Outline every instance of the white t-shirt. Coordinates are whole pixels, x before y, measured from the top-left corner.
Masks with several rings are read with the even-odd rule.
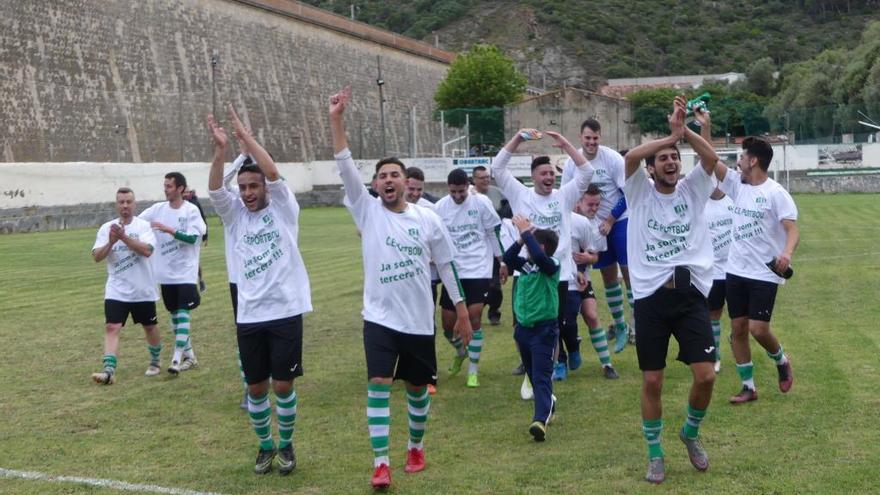
[[[433,209],[435,208],[435,204],[428,200],[423,197],[420,197],[418,201],[415,203],[416,205],[428,208]]]
[[[496,250],[492,250],[492,243],[498,243],[494,230],[502,223],[494,209],[490,200],[485,196],[477,194],[469,194],[461,204],[456,204],[450,195],[445,196],[436,203],[434,209],[448,229],[449,235],[456,249],[455,261],[460,279],[488,279],[492,277],[493,257]]]
[[[711,288],[713,256],[704,209],[715,186],[714,179],[699,165],[679,182],[672,194],[661,194],[648,179],[647,171],[641,167],[627,179],[624,190],[630,214],[627,230],[627,251],[629,255],[629,269],[634,298],[641,299],[651,295],[673,277],[675,266],[685,266],[690,270],[692,283],[706,298]]]
[[[439,216],[430,209],[414,204],[408,204],[405,210],[399,213],[388,210],[381,201],[374,200],[360,181],[359,173],[348,149],[335,155],[350,203],[349,209],[361,234],[363,257],[364,279],[363,319],[403,333],[419,335],[434,335],[434,305],[431,292],[430,261],[442,265],[453,261],[455,249]]]
[[[765,182],[757,186],[741,183],[741,174],[737,171],[728,169],[725,179],[718,187],[730,197],[734,204],[733,243],[730,248],[727,272],[745,278],[782,284],[786,281],[771,270],[765,265],[784,250],[787,237],[781,221],[786,220],[796,221],[798,214],[797,208],[790,194],[779,184],[768,177]]]
[[[706,203],[705,213],[712,241],[713,253],[713,280],[724,280],[726,276],[728,255],[732,241],[733,209],[734,205],[730,197],[726,195],[718,200],[711,199]]]
[[[553,256],[561,261],[560,282],[575,280],[575,267],[571,254],[571,237],[570,220],[573,208],[582,194],[586,190],[593,175],[593,170],[589,162],[578,168],[574,180],[553,191],[548,195],[540,195],[516,180],[506,167],[511,157],[510,153],[503,149],[493,158],[492,167],[496,181],[509,202],[514,213],[527,217],[536,228],[551,229],[559,235],[559,244]]]
[[[599,252],[607,250],[607,240],[605,236],[601,235],[598,228],[599,222],[597,218],[591,220],[584,216],[572,211],[571,220],[572,252]],[[569,290],[579,290],[576,284],[569,284]],[[584,275],[589,282],[590,279],[589,270],[585,270]]]
[[[601,200],[597,214],[598,219],[605,219],[609,217],[613,209],[623,196],[622,191],[625,181],[625,162],[623,157],[613,149],[600,145],[595,158],[589,161],[595,170],[591,183],[596,184],[601,192]],[[574,178],[576,166],[571,158],[568,158],[563,169],[562,184],[566,184]],[[622,220],[629,216],[625,210],[617,220]],[[582,147],[578,152],[583,153]]]
[[[152,256],[154,272],[158,284],[196,284],[198,280],[198,272],[201,237],[206,231],[206,226],[196,206],[186,201],[177,209],[172,208],[169,202],[165,201],[153,205],[138,216],[148,222],[157,221],[169,227],[185,234],[198,236],[196,242],[191,244],[175,239],[172,235],[156,230],[155,233],[157,245]]]
[[[235,161],[224,166],[223,184],[225,189],[239,197],[240,203],[240,195],[237,180],[238,172],[248,155],[240,154]],[[233,262],[233,244],[230,240],[231,234],[226,224],[224,222],[224,242],[225,256],[228,278],[229,283],[236,283],[237,278],[236,267]]]
[[[117,241],[112,247],[106,259],[108,276],[105,288],[105,298],[125,302],[136,302],[157,301],[159,297],[153,274],[152,265],[149,260],[133,251],[123,241]],[[128,237],[150,245],[155,249],[156,239],[149,223],[137,217],[133,217],[130,224],[124,226],[125,232]],[[118,218],[102,225],[98,230],[93,251],[106,245],[109,241],[109,233],[111,224],[118,224],[122,221]]]
[[[250,212],[240,200],[238,194],[234,194],[225,189],[209,191],[214,206],[230,233],[229,241],[233,246],[233,262],[235,266],[238,301],[237,322],[242,324],[264,322],[301,315],[312,310],[308,276],[298,246],[298,226],[299,206],[293,194],[283,179],[272,182],[267,180],[266,187],[269,198],[268,205],[260,211]]]

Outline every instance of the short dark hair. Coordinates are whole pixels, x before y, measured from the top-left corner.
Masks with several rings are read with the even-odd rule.
[[[387,164],[394,164],[399,165],[403,173],[406,174],[408,168],[396,157],[387,157],[380,160],[376,163],[375,170],[377,174],[381,167]]]
[[[648,166],[654,166],[655,162],[655,154],[653,154],[648,157],[645,158],[646,164]],[[672,148],[673,149],[678,153],[680,158],[680,151],[677,145],[670,145],[672,146],[667,146],[658,151],[662,151],[664,149]]]
[[[479,171],[485,171],[489,170],[484,166],[480,165],[476,166],[475,166],[472,171],[472,176],[476,176],[474,175]]]
[[[531,165],[531,171],[533,171],[539,166],[547,164],[551,164],[551,160],[549,156],[538,156],[533,159]]]
[[[425,178],[423,170],[418,167],[413,166],[406,168],[406,179],[412,178],[424,182]]]
[[[253,163],[247,163],[242,165],[239,170],[237,175],[241,175],[241,174],[250,172],[259,174],[265,177],[265,175],[258,165],[252,162]]]
[[[179,172],[171,172],[166,174],[164,178],[167,179],[173,179],[176,187],[184,187],[184,190],[187,186],[186,180],[184,175]]]
[[[766,172],[768,170],[773,157],[773,150],[770,144],[762,138],[754,136],[747,136],[742,143],[742,149],[748,152],[752,156],[756,157],[760,168]]]
[[[586,190],[584,194],[590,195],[592,196],[601,195],[601,191],[596,183],[590,183]]]
[[[129,194],[129,193],[133,195],[134,193],[132,189],[128,187],[122,186],[124,187],[119,187],[116,193],[117,194]]]
[[[460,168],[456,168],[451,171],[448,175],[447,181],[448,185],[469,185],[468,175],[464,170]]]
[[[582,134],[585,128],[590,128],[593,132],[600,133],[601,131],[601,126],[597,119],[592,118],[588,118],[581,123],[580,131]]]
[[[559,239],[557,234],[553,230],[547,229],[538,229],[533,232],[536,241],[544,246],[545,255],[551,256],[554,254],[557,248]]]
[[[625,156],[629,151],[629,149],[622,149],[617,152],[622,156],[625,157]]]

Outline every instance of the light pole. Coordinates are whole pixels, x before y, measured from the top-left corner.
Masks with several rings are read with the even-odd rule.
[[[377,56],[377,67],[378,73],[376,82],[379,90],[379,98],[380,120],[382,140],[382,155],[383,157],[387,156],[386,145],[385,117],[384,108],[384,98],[383,87],[385,83],[382,77],[381,64],[381,56]]]

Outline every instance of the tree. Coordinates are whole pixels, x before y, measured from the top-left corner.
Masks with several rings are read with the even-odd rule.
[[[751,92],[763,96],[770,96],[773,92],[775,88],[775,81],[773,73],[777,70],[773,61],[770,57],[765,57],[757,60],[750,65],[746,71],[747,86]]]
[[[494,45],[474,45],[469,51],[459,54],[452,62],[445,78],[440,84],[434,96],[439,110],[462,108],[481,108],[500,107],[520,101],[525,89],[527,80],[516,68],[512,59],[506,56]]]

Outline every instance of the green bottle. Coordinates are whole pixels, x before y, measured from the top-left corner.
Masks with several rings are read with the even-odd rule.
[[[706,92],[690,100],[686,103],[687,116],[693,116],[696,111],[709,113],[708,103],[711,98],[711,93]],[[693,120],[693,121],[699,128],[700,124],[699,121]]]

